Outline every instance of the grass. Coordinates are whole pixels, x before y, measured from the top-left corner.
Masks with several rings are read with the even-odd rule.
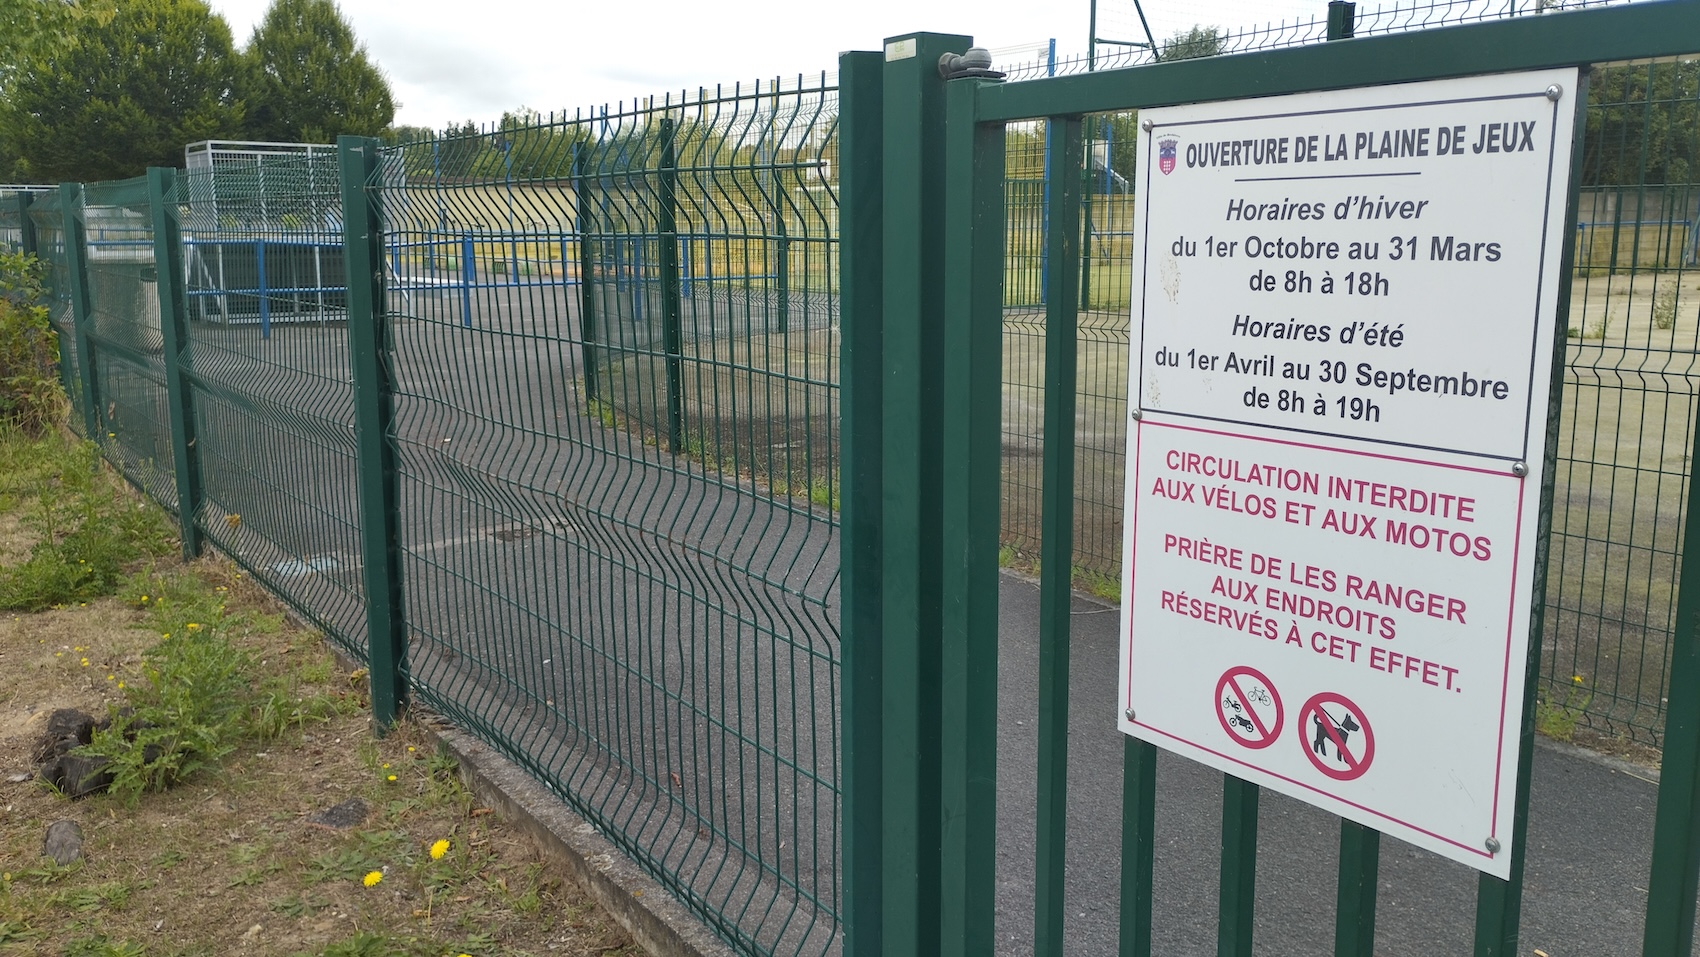
[[[318,634],[292,626],[271,599],[236,568],[216,560],[179,564],[162,515],[92,459],[88,447],[0,432],[0,531],[0,580],[34,582],[41,599],[0,618],[0,773],[27,772],[30,747],[48,712],[64,706],[114,718],[88,749],[112,759],[118,782],[114,791],[73,802],[34,782],[0,784],[0,955],[328,955],[634,955],[640,952],[582,892],[539,857],[528,839],[476,804],[451,756],[438,754],[424,729],[404,720],[382,739],[372,737],[365,681],[342,670]],[[65,868],[39,855],[47,823],[67,817],[83,827],[85,859]],[[364,820],[342,831],[310,824],[309,817],[353,797],[370,809]],[[65,546],[93,521],[107,527],[84,551]],[[98,564],[100,575],[78,571],[81,563]]]

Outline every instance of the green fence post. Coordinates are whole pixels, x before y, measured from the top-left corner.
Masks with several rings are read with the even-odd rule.
[[[942,54],[966,50],[968,37],[912,33],[886,40],[883,86],[883,205],[882,550],[880,568],[883,605],[882,678],[882,920],[885,954],[900,957],[937,954],[941,945],[941,747],[940,714],[942,581],[942,372],[944,292],[945,85],[936,67]]]
[[[840,399],[841,419],[841,709],[843,724],[840,780],[843,818],[841,915],[845,931],[845,957],[882,957],[884,950],[882,903],[883,681],[882,497],[883,269],[882,147],[883,56],[867,51],[841,54],[839,140],[841,309]]]
[[[81,386],[83,395],[85,435],[91,441],[99,442],[100,435],[98,395],[94,356],[89,332],[92,321],[92,307],[88,277],[86,234],[80,214],[81,186],[75,183],[62,183],[59,188],[63,221],[63,237]]]
[[[20,242],[20,252],[32,256],[38,256],[38,240],[35,226],[29,212],[32,202],[32,192],[20,191],[14,196],[19,218]]]
[[[997,748],[1000,467],[1002,451],[1002,305],[1004,246],[1004,125],[975,123],[977,90],[996,81],[960,79],[946,83],[944,227],[944,280],[942,408],[942,495],[941,776],[941,944],[938,952],[946,957],[976,957],[994,951]]]
[[[172,435],[173,460],[178,500],[179,532],[185,561],[200,555],[201,543],[197,520],[202,496],[202,487],[196,433],[192,384],[184,362],[192,362],[185,351],[188,344],[180,216],[175,169],[150,167],[147,174],[152,219],[154,256],[157,278],[157,292]]]
[[[1654,835],[1642,957],[1689,957],[1693,943],[1697,896],[1700,892],[1700,692],[1700,594],[1700,487],[1691,468],[1684,510],[1683,540],[1675,625],[1671,637],[1671,667]],[[1574,235],[1574,224],[1569,225],[1568,235]]]
[[[1671,689],[1668,700],[1642,957],[1688,957],[1692,949],[1696,911],[1696,896],[1700,891],[1700,696],[1693,689],[1700,688],[1700,547],[1693,543],[1700,543],[1700,485],[1691,474],[1685,507],[1676,624],[1672,636]]]
[[[667,420],[671,451],[677,454],[685,450],[682,385],[682,308],[679,269],[677,222],[677,175],[674,136],[675,122],[670,118],[662,118],[659,123],[661,142],[660,147],[658,231],[663,336],[665,355]]]
[[[1355,32],[1355,3],[1348,0],[1330,0],[1328,7],[1327,40],[1331,41],[1352,38]]]
[[[585,183],[589,151],[578,143],[573,161],[573,205],[579,241],[580,321],[581,348],[585,399],[587,404],[598,400],[597,363],[595,342],[596,328],[596,305],[594,279],[596,256],[594,209],[594,199]]]
[[[1152,920],[1154,853],[1154,816],[1157,749],[1155,745],[1129,736],[1124,743],[1123,805],[1119,957],[1150,957]]]
[[[1258,786],[1230,774],[1224,774],[1218,940],[1218,957],[1252,957],[1259,796],[1260,790]]]
[[[1588,99],[1588,72],[1584,69],[1573,95],[1574,135],[1570,160],[1569,190],[1562,234],[1552,364],[1546,372],[1551,378],[1550,397],[1545,424],[1545,463],[1537,513],[1536,552],[1531,585],[1532,605],[1524,681],[1511,834],[1511,859],[1508,879],[1502,880],[1484,873],[1479,876],[1474,957],[1513,957],[1518,951],[1528,825],[1528,809],[1535,734],[1535,706],[1540,668],[1558,454],[1567,343],[1566,319],[1570,314],[1575,245],[1573,238],[1578,215],[1578,186],[1582,178]]]
[[[1054,151],[1048,171],[1052,216],[1046,242],[1046,259],[1055,278],[1047,290],[1045,325],[1045,370],[1041,511],[1037,801],[1035,945],[1036,957],[1060,957],[1063,949],[1066,846],[1070,650],[1073,592],[1072,588],[1078,313],[1085,262],[1081,254],[1083,221],[1083,125],[1080,116],[1054,116],[1047,119],[1047,132]]]
[[[1335,957],[1373,957],[1377,881],[1378,877],[1380,831],[1343,818],[1341,827],[1337,889],[1337,905],[1335,939]]]
[[[361,507],[362,571],[366,595],[372,715],[380,732],[392,725],[406,701],[406,644],[404,611],[400,587],[397,500],[397,475],[393,444],[392,380],[389,366],[383,230],[377,197],[368,192],[380,173],[379,142],[371,138],[341,135],[338,139],[350,354],[354,385],[359,499]]]

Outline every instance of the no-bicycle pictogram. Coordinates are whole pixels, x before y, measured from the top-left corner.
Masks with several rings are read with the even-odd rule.
[[[1223,674],[1216,685],[1216,708],[1219,720],[1230,738],[1247,748],[1260,749],[1273,744],[1281,730],[1284,714],[1282,702],[1273,684],[1261,672],[1246,666],[1236,666]]]
[[[1300,740],[1311,763],[1326,776],[1341,781],[1353,780],[1363,775],[1371,765],[1375,750],[1374,734],[1365,712],[1344,696],[1330,691],[1313,695],[1305,704],[1298,715],[1298,726],[1301,731]]]

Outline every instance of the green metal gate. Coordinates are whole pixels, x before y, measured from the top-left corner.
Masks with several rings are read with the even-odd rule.
[[[1071,580],[1074,565],[1076,420],[1084,117],[1103,112],[1561,66],[1589,66],[1692,55],[1700,45],[1700,3],[1674,0],[1354,40],[1352,5],[1332,4],[1328,44],[1006,84],[984,78],[941,79],[940,59],[968,48],[967,37],[921,33],[890,39],[881,53],[848,53],[841,60],[843,411],[843,899],[847,954],[986,954],[994,951],[999,722],[998,628],[1006,251],[1006,127],[1045,120],[1053,150],[1048,167],[1041,504],[1037,825],[1034,953],[1062,954],[1067,806]],[[1700,586],[1677,590],[1672,617],[1664,763],[1648,899],[1644,955],[1687,955],[1691,949],[1700,850],[1700,696],[1684,692],[1700,683]],[[1124,743],[1119,952],[1151,954],[1156,748],[1129,738]],[[1231,774],[1223,779],[1218,954],[1252,954],[1259,791]],[[1530,647],[1511,879],[1479,878],[1474,938],[1479,957],[1517,952],[1540,645],[1539,624]],[[1342,820],[1334,939],[1338,956],[1373,952],[1381,834]],[[1700,560],[1680,551],[1670,525],[1641,545],[1607,530],[1592,536],[1569,509],[1556,516],[1566,541],[1623,540],[1656,581],[1700,581]],[[1684,473],[1683,535],[1700,531],[1693,485]],[[1682,256],[1683,239],[1661,225],[1649,254]],[[1686,444],[1694,433],[1692,404],[1664,427]],[[1562,402],[1599,388],[1571,377]],[[1563,453],[1571,464],[1591,454],[1572,444]],[[1620,564],[1603,548],[1594,561]],[[1600,268],[1617,269],[1615,250]]]

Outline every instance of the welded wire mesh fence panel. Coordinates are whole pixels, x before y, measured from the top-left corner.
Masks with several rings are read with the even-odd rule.
[[[175,201],[182,217],[182,252],[188,320],[181,365],[189,371],[203,494],[197,524],[212,543],[244,566],[351,653],[364,655],[366,597],[362,590],[352,388],[346,323],[340,206],[334,154],[273,157],[263,179],[251,168],[196,168],[179,175]]]
[[[1592,72],[1580,191],[1555,508],[1541,705],[1548,728],[1563,733],[1579,726],[1657,744],[1663,726],[1685,486],[1693,447],[1700,346],[1700,274],[1696,274],[1693,231],[1700,181],[1700,61],[1601,67]]]
[[[146,178],[84,185],[79,215],[84,230],[89,306],[87,335],[93,355],[85,357],[84,374],[92,376],[101,408],[96,410],[96,435],[90,436],[126,477],[171,511],[178,502],[171,441],[172,432],[162,350],[157,268],[155,264],[150,204]]]
[[[1047,123],[1013,123],[1006,131],[1006,237],[1003,338],[1003,416],[1000,559],[1003,565],[1030,572],[1039,555],[1042,515],[1041,508],[1045,363],[1045,307],[1051,275],[1045,256],[1050,214],[1046,175],[1051,162]]]
[[[486,738],[555,789],[744,953],[820,954],[834,949],[838,931],[836,357],[834,90],[818,83],[697,95],[686,102],[520,125],[395,148],[387,164],[409,178],[381,187],[386,236],[401,253],[389,299],[411,677],[417,698]],[[526,249],[545,265],[528,277],[462,258],[469,244]]]
[[[30,215],[36,230],[37,256],[44,265],[49,320],[59,341],[61,381],[71,406],[68,424],[78,435],[86,431],[81,358],[78,350],[71,304],[64,232],[63,210],[59,193],[55,190],[35,198],[30,208]]]
[[[1081,309],[1077,317],[1078,355],[1075,491],[1074,565],[1077,586],[1106,597],[1114,597],[1120,562],[1123,459],[1125,455],[1126,359],[1132,237],[1132,174],[1136,113],[1093,116],[1087,124],[1082,209]],[[1013,124],[1006,132],[1006,255],[1004,308],[1004,441],[1002,543],[1005,566],[1032,569],[1039,545],[1045,321],[1049,289],[1056,277],[1044,254],[1051,216],[1046,178],[1053,149],[1045,123]]]
[[[1099,70],[1115,69],[1164,60],[1235,53],[1255,52],[1325,42],[1328,34],[1328,0],[1317,0],[1313,13],[1243,25],[1205,23],[1167,33],[1153,22],[1152,50],[1132,0],[1103,0],[1097,5],[1096,52],[1001,66],[1016,81]],[[1394,0],[1385,4],[1356,3],[1353,35],[1362,37],[1528,16],[1555,15],[1571,11],[1659,0]],[[1146,13],[1160,12],[1147,6]]]

